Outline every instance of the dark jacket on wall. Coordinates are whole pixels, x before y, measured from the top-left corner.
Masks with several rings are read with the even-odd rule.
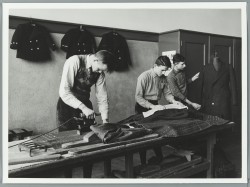
[[[112,31],[103,35],[100,43],[98,47],[98,50],[107,50],[114,54],[116,61],[116,66],[115,70],[118,71],[122,71],[127,70],[131,63],[130,55],[128,46],[126,41],[125,38],[116,32]]]
[[[66,32],[61,41],[61,49],[67,52],[66,59],[74,55],[87,54],[95,53],[96,51],[96,45],[95,40],[93,36],[90,32],[85,29],[80,29],[80,27],[78,27],[76,28],[70,29],[70,30]]]
[[[221,67],[217,72],[213,66],[213,62],[205,66],[203,73],[201,74],[202,88],[202,110],[203,112],[208,114],[213,115],[229,120],[231,119],[231,105],[236,105],[237,100],[236,83],[235,75],[234,70],[230,64],[226,64],[225,62],[221,62]]]
[[[19,58],[31,61],[43,61],[50,60],[50,48],[55,51],[56,47],[56,46],[50,35],[50,34],[46,28],[38,24],[30,23],[24,23],[26,24],[22,24],[18,25],[14,33],[10,46],[11,49],[16,49],[17,53],[16,57]]]

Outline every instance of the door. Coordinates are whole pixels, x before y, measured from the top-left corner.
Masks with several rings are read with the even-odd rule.
[[[232,53],[234,52],[233,49],[234,39],[230,37],[222,36],[211,36],[210,41],[210,56],[216,52],[217,52],[217,56],[219,57],[222,62],[228,65],[230,64],[233,68],[234,63],[233,58],[234,54]],[[233,106],[231,102],[231,120],[235,120],[236,117],[238,112],[237,107]],[[232,102],[232,99],[231,100]]]
[[[233,117],[232,115],[233,121],[235,121],[240,127],[241,121],[241,115],[242,109],[241,111],[242,104],[242,100],[241,102],[242,96],[242,67],[241,50],[241,39],[235,39],[234,42],[234,61],[233,65],[235,72],[236,77],[237,95],[238,96],[237,101],[237,106],[233,106],[233,111],[232,109]]]
[[[184,32],[183,30],[180,35],[181,42],[179,43],[181,44],[180,53],[185,57],[186,69],[186,75],[187,79],[191,78],[193,76],[197,73],[202,71],[205,64],[207,64],[208,54],[208,45],[209,37],[207,34],[203,34],[188,32]],[[189,84],[188,83],[187,92],[188,93],[187,97],[190,101],[201,104],[201,88],[202,90],[201,84],[201,80],[200,82],[199,79]]]

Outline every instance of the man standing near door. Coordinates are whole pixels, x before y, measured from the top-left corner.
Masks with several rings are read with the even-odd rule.
[[[181,55],[177,53],[173,57],[173,70],[171,71],[167,77],[168,82],[170,90],[173,95],[175,99],[187,104],[197,110],[199,110],[201,107],[202,106],[198,104],[190,101],[190,100],[187,99],[187,84],[191,83],[198,79],[199,77],[199,73],[198,73],[191,78],[187,80],[186,78],[185,71],[184,71],[186,66],[185,62],[185,58]]]

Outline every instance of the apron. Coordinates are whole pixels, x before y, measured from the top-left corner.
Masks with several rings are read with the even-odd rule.
[[[91,86],[96,83],[100,75],[99,73],[92,72],[92,68],[86,68],[86,62],[82,60],[81,59],[80,66],[80,67],[77,73],[74,81],[74,85],[72,89],[74,96],[90,109],[93,109],[92,102],[91,104],[90,98]],[[59,97],[57,105],[57,126],[59,126],[65,123],[67,123],[66,124],[60,127],[58,131],[62,131],[78,129],[78,124],[83,121],[71,120],[70,119],[74,117],[75,117],[79,118],[82,111],[79,109],[72,108],[72,107],[63,102],[63,100]]]

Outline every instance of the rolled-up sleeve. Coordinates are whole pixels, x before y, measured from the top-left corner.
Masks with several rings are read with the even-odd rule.
[[[171,92],[169,86],[167,82],[164,87],[163,93],[165,98],[168,102],[173,103],[174,99],[174,97]]]
[[[106,87],[105,74],[103,73],[101,73],[95,85],[95,90],[96,94],[97,102],[99,109],[100,112],[103,120],[108,119],[108,113],[109,109],[108,104],[109,103],[108,100],[107,88]]]
[[[76,109],[77,108],[79,107],[82,102],[75,97],[72,92],[72,90],[74,83],[74,79],[76,75],[79,68],[79,60],[77,56],[73,56],[67,60],[66,61],[64,65],[63,70],[60,86],[59,91],[59,95],[64,102],[68,105]]]
[[[136,91],[135,95],[135,99],[138,104],[145,108],[151,108],[152,104],[146,100],[144,99],[144,95],[147,82],[146,84],[146,77],[142,74],[138,77],[137,82]]]
[[[185,100],[186,98],[186,96],[182,94],[178,86],[176,78],[174,76],[169,74],[167,78],[168,84],[169,84],[169,88],[173,96],[180,99],[181,100]]]

